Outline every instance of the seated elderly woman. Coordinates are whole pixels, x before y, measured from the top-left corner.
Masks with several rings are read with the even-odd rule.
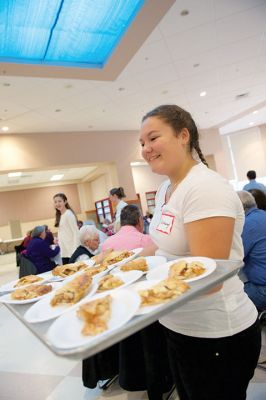
[[[46,226],[37,226],[32,230],[31,237],[32,237],[27,247],[25,255],[29,260],[33,262],[37,270],[37,273],[41,273],[52,270],[55,266],[55,262],[50,259],[57,256],[60,251],[59,246],[55,246],[53,250],[45,240],[46,234]]]
[[[245,213],[245,221],[242,236],[244,251],[244,263],[243,272],[245,276],[244,279],[244,290],[255,305],[258,310],[266,310],[266,228],[266,211],[257,208],[256,201],[251,193],[244,191],[239,191],[238,194],[243,205]]]
[[[79,233],[79,237],[81,245],[76,249],[70,258],[69,262],[72,263],[77,261],[84,260],[88,259],[97,254],[100,252],[100,242],[98,230],[92,225],[84,225],[80,228]]]

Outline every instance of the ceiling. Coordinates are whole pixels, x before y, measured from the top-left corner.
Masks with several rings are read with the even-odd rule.
[[[266,122],[266,0],[176,0],[115,79],[107,81],[101,75],[101,80],[65,78],[66,70],[63,79],[9,75],[5,64],[0,64],[0,130],[4,125],[9,127],[8,134],[51,132],[138,130],[141,118],[146,111],[159,104],[175,103],[189,110],[200,128],[222,127],[221,133],[227,133]],[[146,29],[142,20],[142,25],[138,26],[139,32]],[[151,0],[144,3],[154,4],[159,1]],[[201,92],[206,92],[205,96],[200,96]]]

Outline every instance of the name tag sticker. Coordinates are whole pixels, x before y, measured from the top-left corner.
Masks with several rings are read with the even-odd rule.
[[[175,217],[175,216],[168,214],[166,214],[162,213],[160,222],[159,223],[156,229],[156,230],[168,235],[169,234],[171,233]]]

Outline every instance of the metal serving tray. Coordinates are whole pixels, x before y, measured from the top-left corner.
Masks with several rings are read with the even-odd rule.
[[[53,346],[49,341],[46,336],[47,331],[54,320],[45,322],[32,324],[27,322],[23,317],[25,313],[32,304],[22,305],[18,305],[4,304],[30,331],[56,355],[78,360],[87,358],[103,350],[129,336],[152,323],[168,313],[178,307],[182,307],[183,304],[196,297],[207,292],[218,284],[237,274],[243,262],[230,260],[216,260],[217,264],[216,270],[208,276],[202,279],[189,283],[191,289],[176,299],[170,302],[148,314],[135,317],[123,326],[112,332],[96,339],[93,343],[71,349],[59,349]]]

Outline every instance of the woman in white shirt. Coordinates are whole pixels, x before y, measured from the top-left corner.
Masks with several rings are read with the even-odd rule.
[[[140,140],[143,158],[149,163],[153,172],[168,176],[169,179],[162,184],[156,195],[156,206],[150,226],[150,235],[156,245],[150,252],[166,256],[169,260],[182,256],[204,256],[216,259],[243,260],[243,249],[241,237],[244,219],[243,209],[238,197],[226,180],[208,168],[199,146],[197,127],[189,113],[175,105],[163,105],[146,114],[142,121]],[[161,323],[165,326],[170,362],[180,400],[245,400],[248,383],[253,375],[259,355],[261,342],[259,324],[257,320],[257,311],[244,292],[243,285],[238,276],[234,276],[211,292],[191,301],[162,318]]]
[[[114,224],[113,222],[115,232],[117,232],[119,230],[120,226],[120,218],[121,212],[124,207],[128,205],[127,203],[122,200],[122,199],[126,197],[124,191],[125,190],[121,187],[117,188],[114,188],[110,190],[109,195],[110,200],[116,207],[115,215],[115,219]]]
[[[80,243],[79,242],[79,231],[77,222],[77,218],[73,210],[72,210],[64,193],[57,193],[53,198],[54,202],[54,206],[56,211],[55,222],[55,227],[58,227],[58,240],[61,251],[61,255],[63,264],[67,264],[71,256]]]

